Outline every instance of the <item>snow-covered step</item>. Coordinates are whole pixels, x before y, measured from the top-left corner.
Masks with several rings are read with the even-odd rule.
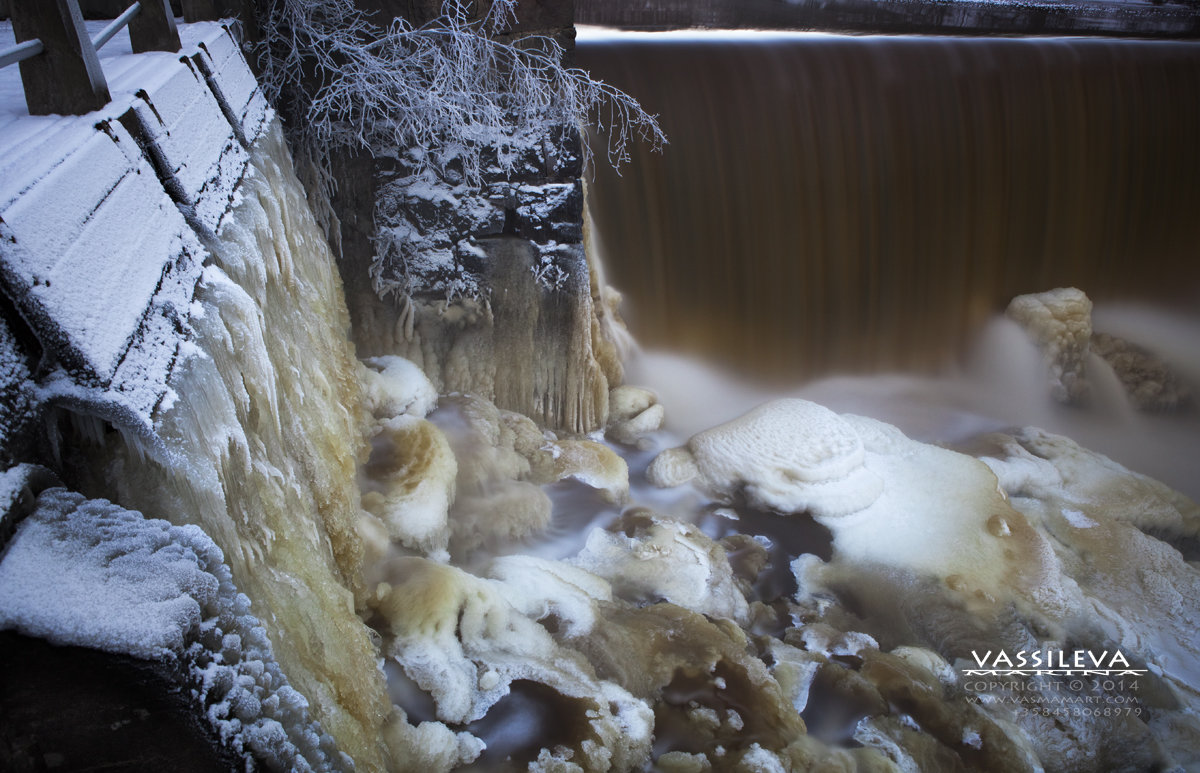
[[[198,23],[181,27],[182,51],[132,54],[128,39],[117,36],[100,54],[113,99],[104,109],[81,116],[30,116],[25,112],[14,67],[0,70],[0,285],[37,336],[45,356],[39,379],[43,398],[147,436],[187,329],[188,308],[207,253],[203,243],[220,229],[248,163],[250,146],[261,137],[275,116],[229,30],[218,23]]]

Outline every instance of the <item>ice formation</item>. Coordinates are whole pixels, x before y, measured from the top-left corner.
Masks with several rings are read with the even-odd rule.
[[[606,436],[619,443],[636,447],[643,445],[645,436],[661,428],[665,418],[665,410],[651,391],[629,385],[621,385],[613,388],[609,395],[609,416]]]
[[[656,485],[673,486],[697,477],[701,485],[723,501],[743,493],[753,504],[783,512],[811,511],[819,515],[838,516],[856,512],[871,504],[883,490],[878,476],[863,465],[864,445],[853,428],[831,411],[812,402],[784,398],[762,405],[736,420],[693,436],[684,448],[674,449],[655,459],[647,473]]]
[[[164,404],[155,418],[155,431],[169,454],[166,463],[113,435],[68,436],[62,445],[83,490],[100,491],[128,507],[169,516],[175,523],[198,523],[223,550],[239,588],[272,614],[263,621],[281,668],[295,689],[308,698],[315,717],[359,767],[382,769],[386,755],[379,732],[390,708],[368,632],[354,611],[365,592],[355,470],[367,439],[368,419],[353,351],[345,336],[348,321],[327,244],[309,210],[276,122],[255,143],[234,207],[209,245],[210,259],[188,309],[190,335],[168,384],[182,398]]]
[[[13,630],[58,644],[90,647],[137,658],[177,662],[184,666],[197,714],[207,717],[215,736],[245,758],[280,770],[344,770],[353,765],[336,750],[333,739],[310,718],[308,701],[290,685],[275,660],[270,643],[246,596],[237,592],[220,549],[196,526],[176,526],[59,488],[49,488],[38,497],[34,511],[22,521],[0,560],[0,630]]]
[[[540,430],[531,418],[499,409],[489,401],[472,395],[446,396],[431,419],[449,440],[458,471],[447,521],[449,525],[451,554],[465,555],[483,546],[494,547],[544,531],[551,521],[551,501],[540,486],[570,478],[599,491],[612,502],[622,502],[629,490],[627,463],[605,445],[585,439],[558,438],[552,433]]]
[[[610,530],[594,529],[589,535],[584,547],[572,563],[608,580],[621,598],[645,602],[662,599],[699,613],[747,624],[749,617],[749,607],[745,597],[737,585],[725,550],[695,527],[684,523],[630,510]]]
[[[1048,369],[1052,397],[1061,402],[1076,402],[1087,398],[1089,391],[1086,371],[1092,330],[1091,317],[1092,303],[1082,291],[1075,288],[1058,288],[1047,292],[1018,296],[1010,302],[1005,314],[1023,327],[1038,345]]]
[[[578,654],[557,644],[547,629],[506,601],[506,582],[482,579],[456,568],[413,557],[391,560],[386,569],[387,580],[377,587],[372,605],[385,622],[385,652],[401,664],[408,676],[433,696],[439,720],[456,724],[480,719],[520,681],[543,684],[557,694],[562,711],[575,715],[564,724],[571,734],[562,738],[538,738],[549,755],[573,762],[581,770],[627,769],[646,755],[650,743],[652,722],[646,706],[615,684],[597,679],[589,664]],[[545,578],[571,577],[568,571],[540,575]],[[560,612],[573,606],[555,605]]]
[[[543,159],[545,149],[539,142],[521,150],[530,156],[518,164],[523,182],[497,182],[470,193],[460,181],[403,174],[405,158],[381,163],[372,256],[349,258],[351,269],[373,277],[369,287],[348,283],[348,300],[354,319],[354,337],[360,355],[400,355],[419,365],[440,393],[462,392],[485,398],[504,409],[518,412],[553,430],[581,433],[604,427],[608,412],[608,390],[622,379],[616,340],[625,333],[616,311],[616,293],[605,286],[593,253],[583,249],[582,191],[577,180],[561,181],[558,160]],[[531,183],[542,174],[545,184]]]
[[[1169,364],[1151,351],[1111,334],[1097,331],[1093,333],[1090,343],[1091,351],[1105,360],[1117,376],[1133,404],[1142,410],[1153,411],[1174,411],[1186,408],[1192,404],[1193,389],[1186,379]]]
[[[366,390],[365,397],[369,407],[376,418],[389,418],[405,414],[421,418],[429,414],[437,405],[438,394],[422,370],[413,363],[400,357],[392,356],[381,356],[365,360],[366,369],[361,372]]]
[[[447,515],[455,496],[455,481],[458,471],[454,455],[445,437],[436,425],[424,419],[402,415],[379,422],[377,433],[372,440],[373,450],[363,470],[363,507],[382,522],[392,540],[427,554],[445,556],[450,537]]]
[[[1037,345],[1049,373],[1052,397],[1061,402],[1078,403],[1088,398],[1104,371],[1110,370],[1119,391],[1137,408],[1148,411],[1176,411],[1190,406],[1192,387],[1187,377],[1153,351],[1112,334],[1095,329],[1092,320],[1092,301],[1081,291],[1074,288],[1060,288],[1046,292],[1019,296],[1013,299],[1005,314],[1017,322]]]

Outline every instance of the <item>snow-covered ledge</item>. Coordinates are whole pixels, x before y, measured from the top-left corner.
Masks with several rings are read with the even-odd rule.
[[[16,67],[0,70],[0,286],[35,335],[40,351],[26,354],[41,360],[34,374],[44,403],[64,405],[79,413],[98,416],[155,448],[152,413],[168,394],[167,381],[187,333],[188,308],[207,253],[205,245],[230,207],[249,158],[247,150],[274,117],[228,30],[215,22],[181,27],[182,51],[132,54],[127,36],[115,38],[100,56],[113,98],[102,110],[79,116],[28,116]],[[11,25],[0,25],[0,44],[12,39]]]
[[[256,760],[274,769],[336,769],[345,765],[331,738],[310,718],[307,700],[291,686],[277,664],[265,630],[250,610],[250,601],[235,588],[221,550],[196,525],[178,526],[56,487],[43,491],[0,557],[0,631],[12,631],[63,646],[76,646],[163,664],[167,673],[180,681],[175,690],[192,697],[192,712],[207,719],[213,740],[252,766]]]

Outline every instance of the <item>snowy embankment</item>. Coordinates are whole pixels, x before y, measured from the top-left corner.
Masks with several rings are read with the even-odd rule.
[[[200,329],[216,311],[205,300],[204,282],[213,283],[230,231],[237,231],[241,199],[258,195],[247,181],[264,173],[258,170],[275,118],[229,31],[217,23],[182,25],[180,53],[131,53],[127,36],[117,36],[100,55],[113,100],[101,110],[81,116],[29,116],[16,66],[0,70],[0,287],[17,314],[0,319],[0,387],[6,402],[0,414],[0,451],[20,459],[15,429],[64,409],[95,446],[104,441],[104,421],[121,431],[133,451],[180,462],[193,477],[200,474],[186,444],[163,428],[163,415],[187,400],[174,394],[191,362],[208,359]],[[291,771],[351,766],[309,712],[309,702],[288,680],[269,638],[273,615],[261,622],[250,613],[250,600],[235,587],[229,539],[219,546],[204,518],[184,506],[145,510],[181,521],[200,520],[205,528],[145,518],[137,511],[49,486],[54,475],[27,463],[6,471],[0,481],[4,516],[0,531],[0,630],[181,667],[198,715],[205,715],[223,745],[246,758]],[[12,42],[11,26],[0,24],[0,46]],[[56,454],[74,453],[68,442]]]
[[[197,526],[177,526],[57,487],[40,493],[33,513],[21,522],[0,566],[0,627],[65,646],[74,645],[184,666],[192,695],[223,743],[239,753],[290,770],[323,769],[336,754],[332,739],[308,718],[306,699],[289,685],[273,656],[271,645],[259,620],[250,613],[250,600],[236,590],[221,550]]]
[[[0,69],[0,283],[38,339],[44,372],[37,377],[37,402],[60,404],[104,419],[155,446],[151,414],[168,393],[167,380],[178,356],[196,283],[207,255],[205,244],[218,227],[248,162],[248,148],[266,128],[273,115],[229,32],[219,24],[184,25],[182,52],[131,54],[127,36],[118,36],[100,54],[113,99],[103,110],[79,116],[29,116],[26,110],[17,67]],[[11,25],[0,26],[0,43],[12,41]]]

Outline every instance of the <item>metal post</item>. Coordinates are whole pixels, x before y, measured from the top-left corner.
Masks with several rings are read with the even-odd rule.
[[[40,38],[45,49],[42,54],[20,62],[20,69],[29,113],[35,115],[58,114],[83,114],[103,107],[110,99],[108,88],[95,50],[85,27],[77,0],[11,0],[11,18],[17,43]]]
[[[180,51],[181,45],[174,17],[169,0],[141,0],[141,10],[130,23],[130,34],[133,53],[139,53],[153,50],[175,52]]]
[[[122,29],[129,24],[131,19],[135,18],[139,14],[141,7],[141,2],[136,2],[127,8],[116,18],[94,37],[92,39],[93,46],[97,52]]]

